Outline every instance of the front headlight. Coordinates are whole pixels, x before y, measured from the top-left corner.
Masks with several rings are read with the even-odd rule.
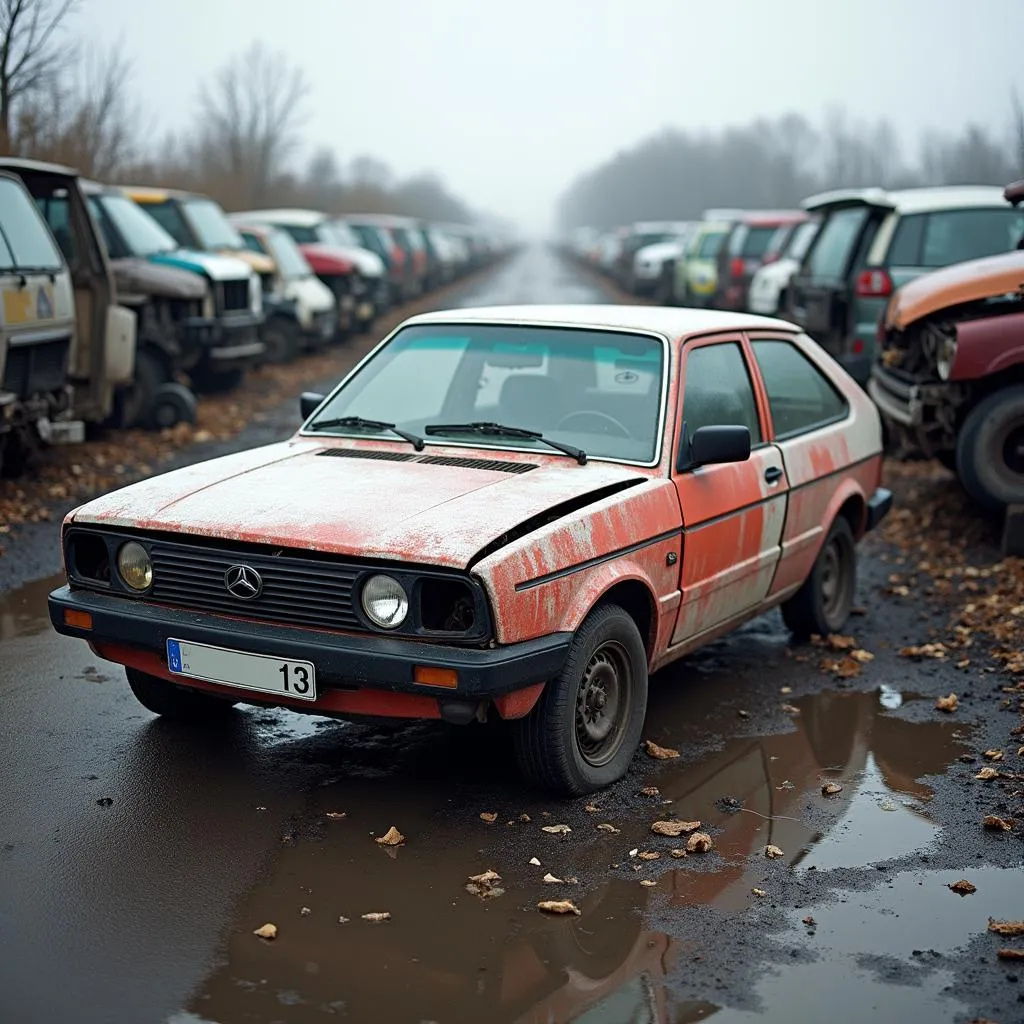
[[[130,589],[137,591],[144,591],[151,586],[153,578],[152,562],[145,548],[137,542],[131,541],[121,545],[117,555],[117,564],[119,573],[122,580]]]
[[[409,597],[400,583],[391,577],[384,575],[375,575],[368,578],[362,587],[361,604],[364,612],[373,623],[385,629],[391,629],[400,626],[406,618],[409,610]]]
[[[957,342],[955,337],[945,336],[940,343],[937,355],[936,366],[939,377],[943,380],[948,380],[957,354]]]
[[[202,303],[202,310],[201,314],[204,319],[213,319],[216,315],[216,303],[213,288],[211,283],[208,279],[206,285],[206,291]]]
[[[249,295],[251,312],[258,315],[262,312],[262,284],[260,278],[255,272],[251,272],[249,280]]]

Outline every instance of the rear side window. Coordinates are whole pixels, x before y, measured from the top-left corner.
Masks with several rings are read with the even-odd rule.
[[[926,218],[922,213],[901,217],[893,237],[886,262],[890,267],[920,267],[921,250]]]
[[[811,220],[797,226],[793,233],[789,238],[782,253],[787,258],[802,261],[811,245],[819,229],[819,225]]]
[[[776,437],[783,438],[809,431],[846,416],[848,404],[817,366],[792,343],[780,340],[762,340],[751,343],[764,380]]]
[[[868,206],[859,205],[834,211],[825,221],[807,258],[807,270],[810,277],[817,281],[840,281],[845,277],[850,260],[862,229],[869,215]]]
[[[315,244],[319,242],[319,237],[315,227],[298,226],[291,224],[282,224],[281,227],[298,245],[307,244]]]
[[[761,442],[761,431],[752,386],[740,345],[734,342],[704,345],[693,349],[687,354],[684,373],[683,419],[690,437],[703,426],[744,425],[749,427],[752,445]]]
[[[920,266],[934,268],[1014,250],[1024,228],[1024,213],[1011,207],[988,209],[984,208],[935,212],[928,215],[924,233]]]
[[[23,187],[18,183],[8,178],[0,178],[0,231],[4,244],[2,254],[4,269],[24,269],[59,270],[63,264],[60,253],[45,225],[39,211]]]
[[[768,226],[748,227],[740,251],[736,254],[748,259],[758,259],[764,256],[778,228]]]

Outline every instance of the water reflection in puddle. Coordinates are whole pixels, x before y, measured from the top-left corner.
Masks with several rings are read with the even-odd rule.
[[[11,590],[0,591],[0,642],[14,639],[20,636],[29,636],[39,634],[49,628],[49,619],[47,607],[47,597],[51,591],[64,584],[66,578],[62,574],[35,581]]]

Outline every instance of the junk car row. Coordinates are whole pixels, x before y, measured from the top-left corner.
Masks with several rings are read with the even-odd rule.
[[[380,214],[345,217],[304,209],[262,210],[230,214],[206,195],[156,187],[105,184],[84,179],[71,168],[5,157],[0,165],[0,472],[18,474],[43,444],[81,442],[89,425],[161,429],[195,419],[197,394],[229,391],[255,365],[283,362],[371,329],[377,316],[491,263],[507,250],[507,241],[487,229]]]

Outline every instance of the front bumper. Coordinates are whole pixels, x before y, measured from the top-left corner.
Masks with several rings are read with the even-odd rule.
[[[188,348],[201,349],[204,358],[222,368],[251,365],[265,350],[259,338],[259,328],[265,320],[262,314],[241,313],[227,317],[215,318],[193,317],[182,322],[183,345]]]
[[[170,608],[65,585],[49,594],[48,609],[54,630],[96,644],[130,648],[157,657],[166,668],[166,644],[168,637],[285,659],[313,661],[319,690],[363,688],[459,700],[481,700],[502,695],[555,677],[564,665],[572,633],[558,633],[523,642],[484,649],[458,647],[385,636],[345,634],[276,625]],[[453,670],[458,674],[457,687],[437,687],[414,682],[413,673],[416,665]],[[91,630],[65,624],[65,610],[90,614]],[[266,694],[252,694],[265,701]]]
[[[885,488],[879,487],[875,491],[867,503],[865,530],[869,531],[874,530],[890,511],[893,503],[893,495],[891,491]]]

